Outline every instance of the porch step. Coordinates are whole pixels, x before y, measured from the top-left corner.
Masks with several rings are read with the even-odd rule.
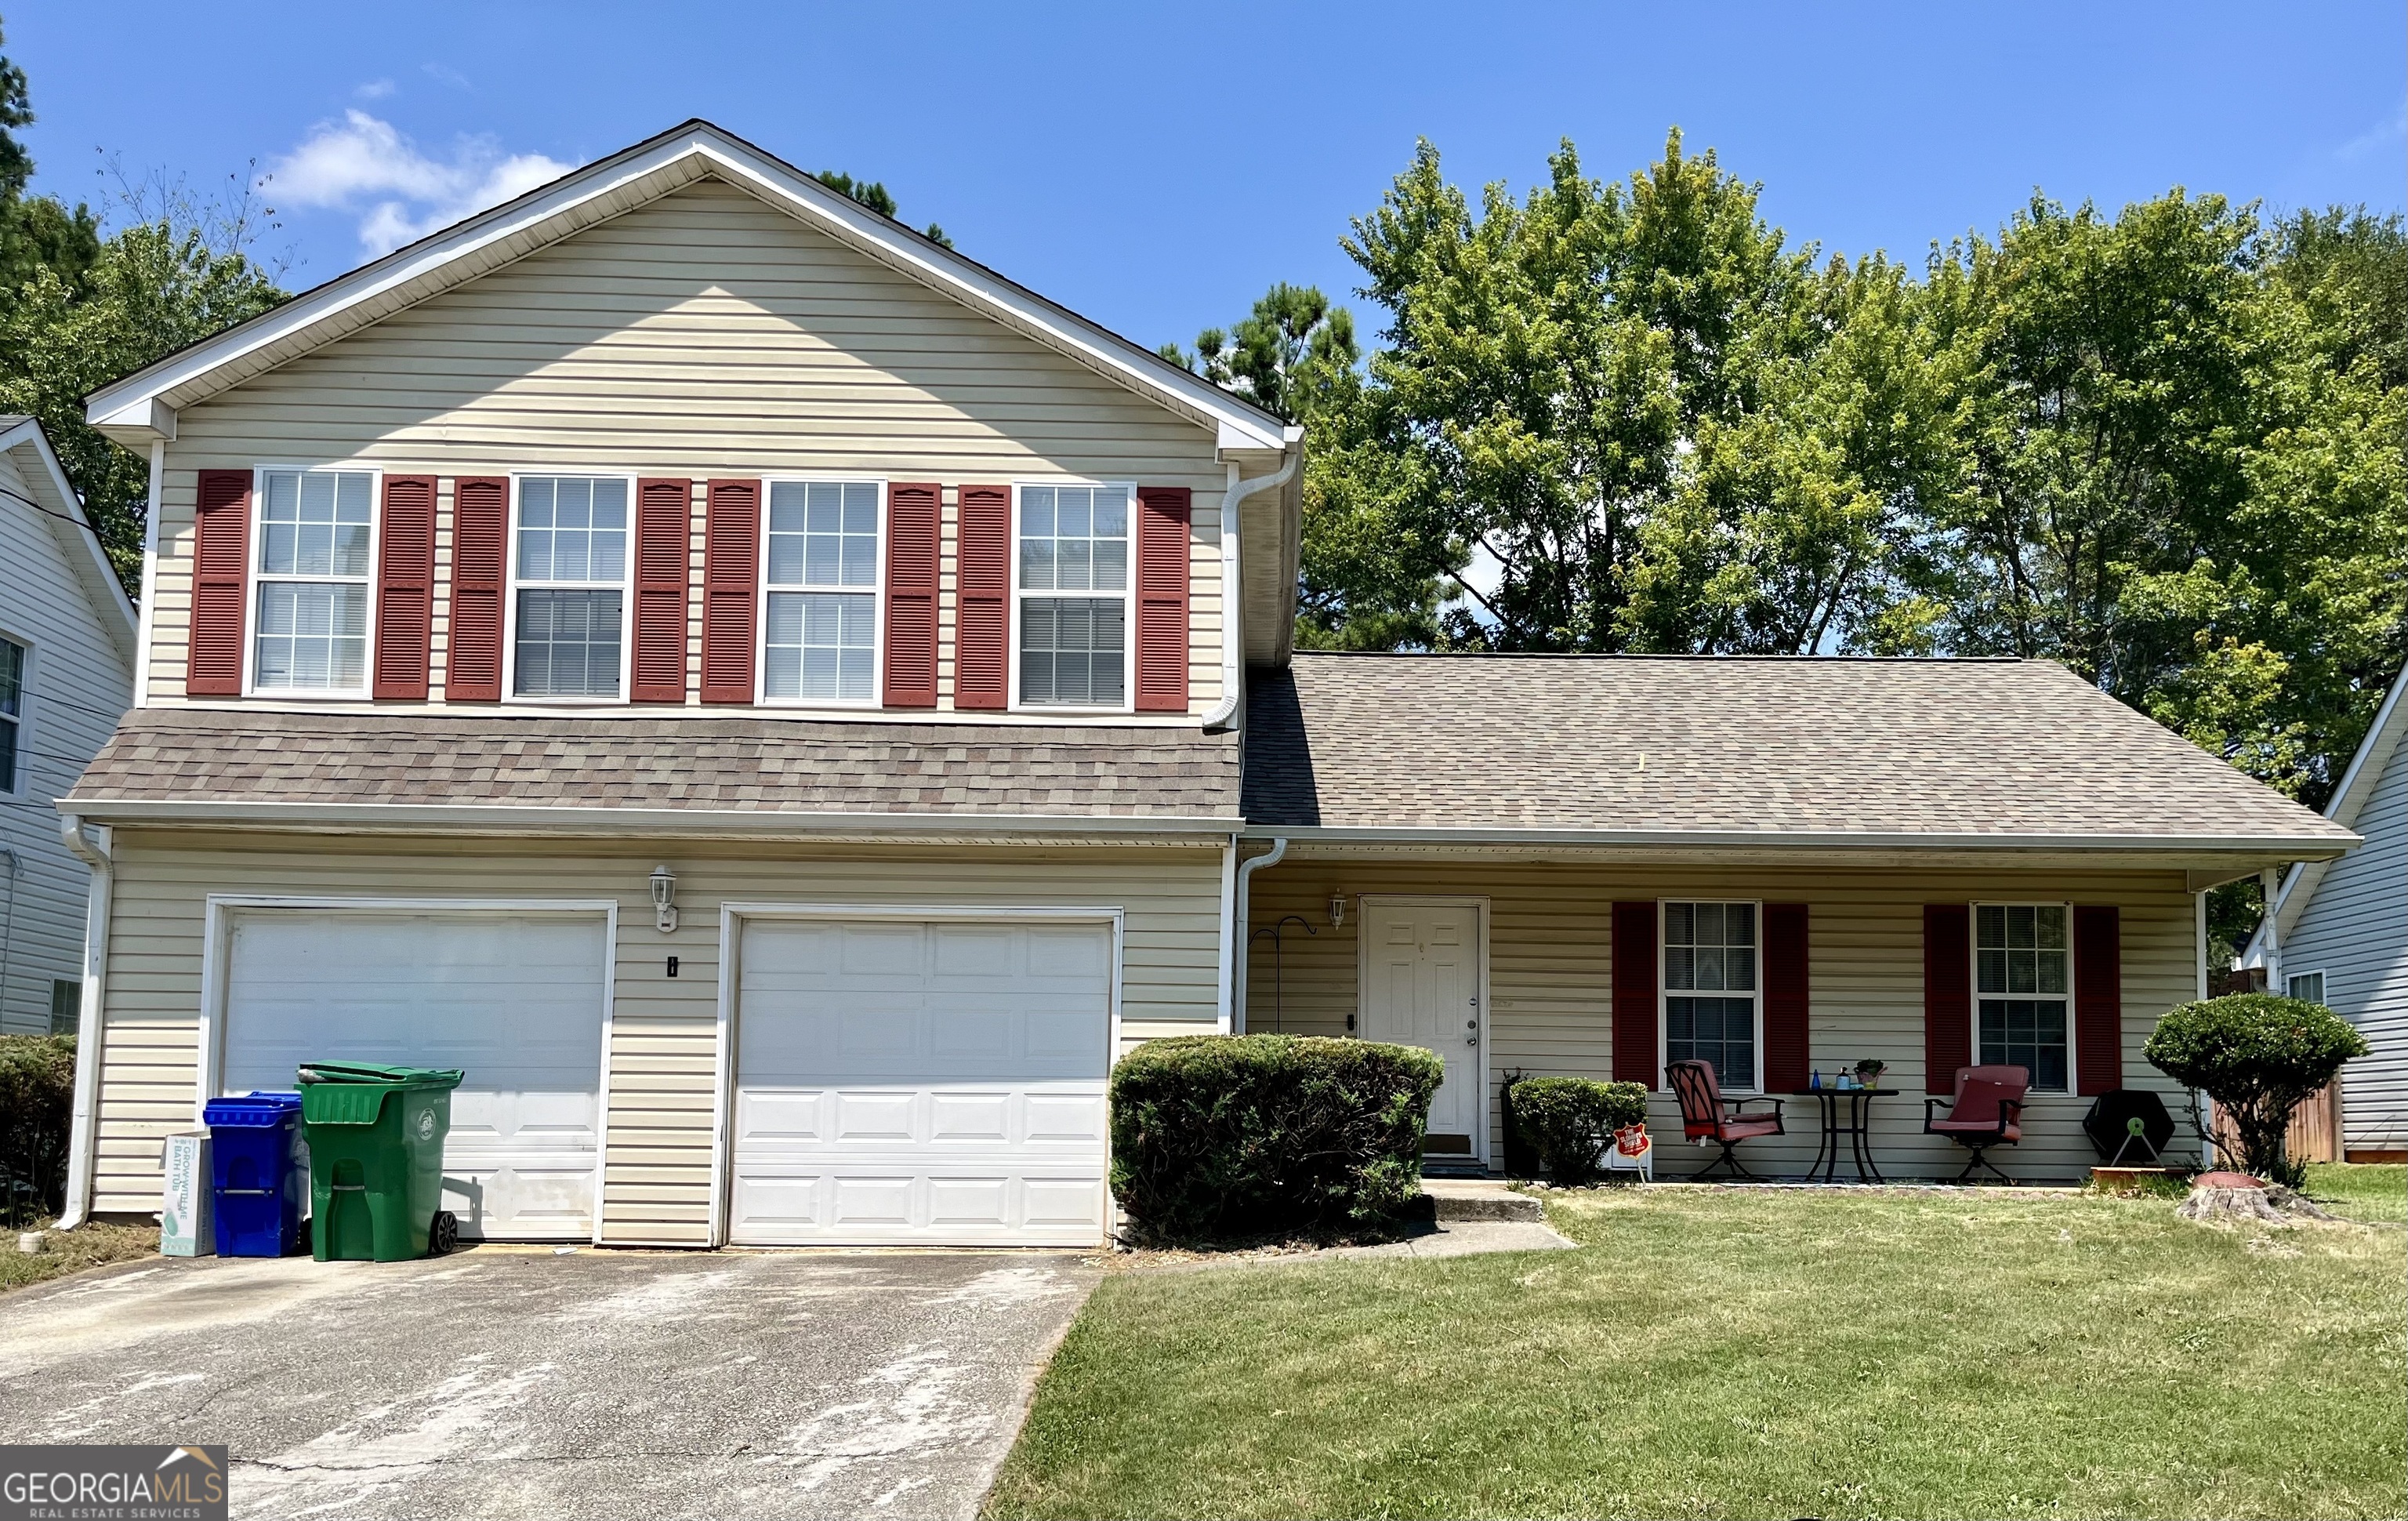
[[[1531,1196],[1513,1192],[1504,1181],[1490,1179],[1424,1177],[1423,1192],[1430,1199],[1437,1221],[1513,1221],[1544,1222],[1544,1212],[1540,1201]]]

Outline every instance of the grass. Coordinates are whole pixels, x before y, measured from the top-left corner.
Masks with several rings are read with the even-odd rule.
[[[2311,1164],[2304,1192],[2313,1199],[2346,1218],[2372,1223],[2408,1224],[2408,1164]]]
[[[10,1227],[0,1239],[0,1294],[22,1288],[84,1270],[157,1254],[160,1233],[157,1225],[126,1225],[89,1222],[72,1232],[49,1234],[47,1252],[23,1255],[15,1249],[18,1227]]]
[[[2266,1232],[2182,1223],[2168,1201],[2067,1195],[1746,1193],[1602,1190],[1550,1205],[1581,1251],[1418,1261],[1339,1261],[1112,1276],[1099,1287],[1056,1356],[987,1506],[992,1516],[2395,1516],[2408,1513],[2408,1433],[2401,1419],[2408,1273],[2399,1232],[2349,1225]]]

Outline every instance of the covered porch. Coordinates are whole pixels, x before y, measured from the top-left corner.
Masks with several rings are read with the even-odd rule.
[[[1926,1097],[1948,1094],[1957,1065],[2006,1059],[2032,1071],[2019,1142],[1988,1154],[2008,1177],[2029,1184],[2078,1182],[2100,1158],[2081,1125],[2097,1094],[2117,1087],[2155,1090],[2177,1123],[2167,1160],[2186,1166],[2200,1155],[2186,1096],[2143,1059],[2141,1048],[2164,1011],[2202,995],[2203,906],[2200,872],[2111,854],[2038,860],[2017,854],[1805,851],[1609,853],[1572,846],[1471,849],[1287,839],[1253,843],[1246,890],[1242,1029],[1396,1040],[1431,1047],[1448,1060],[1448,1081],[1432,1109],[1430,1167],[1503,1171],[1508,1156],[1499,1089],[1515,1073],[1641,1081],[1648,1086],[1657,1179],[1689,1178],[1716,1158],[1718,1147],[1687,1143],[1664,1066],[1683,1057],[1712,1062],[1726,1098],[1783,1098],[1785,1133],[1744,1141],[1737,1155],[1751,1172],[1774,1180],[1804,1177],[1824,1143],[1823,1105],[1794,1091],[1870,1059],[1886,1064],[1868,1111],[1870,1160],[1890,1182],[1954,1179],[1970,1159],[1963,1147],[1924,1130]],[[1953,947],[1932,943],[1931,926],[1956,918],[1968,939]],[[1855,1181],[1852,1148],[1842,1141],[1838,1177]]]

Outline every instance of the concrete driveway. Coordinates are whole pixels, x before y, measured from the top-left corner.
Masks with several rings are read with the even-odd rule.
[[[159,1260],[0,1297],[0,1442],[225,1442],[231,1449],[234,1514],[337,1517],[564,1516],[695,1517],[971,1516],[1018,1429],[1031,1381],[1098,1275],[1077,1256],[1032,1254],[688,1255],[485,1247],[440,1259],[389,1265],[280,1260]]]

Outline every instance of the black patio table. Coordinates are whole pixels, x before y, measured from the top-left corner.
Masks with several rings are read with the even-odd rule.
[[[1794,1096],[1821,1101],[1822,1137],[1815,1160],[1805,1177],[1811,1181],[1835,1182],[1842,1139],[1846,1138],[1859,1182],[1886,1183],[1870,1155],[1869,1129],[1871,1099],[1897,1094],[1901,1090],[1883,1088],[1841,1088],[1829,1086],[1797,1090]]]

